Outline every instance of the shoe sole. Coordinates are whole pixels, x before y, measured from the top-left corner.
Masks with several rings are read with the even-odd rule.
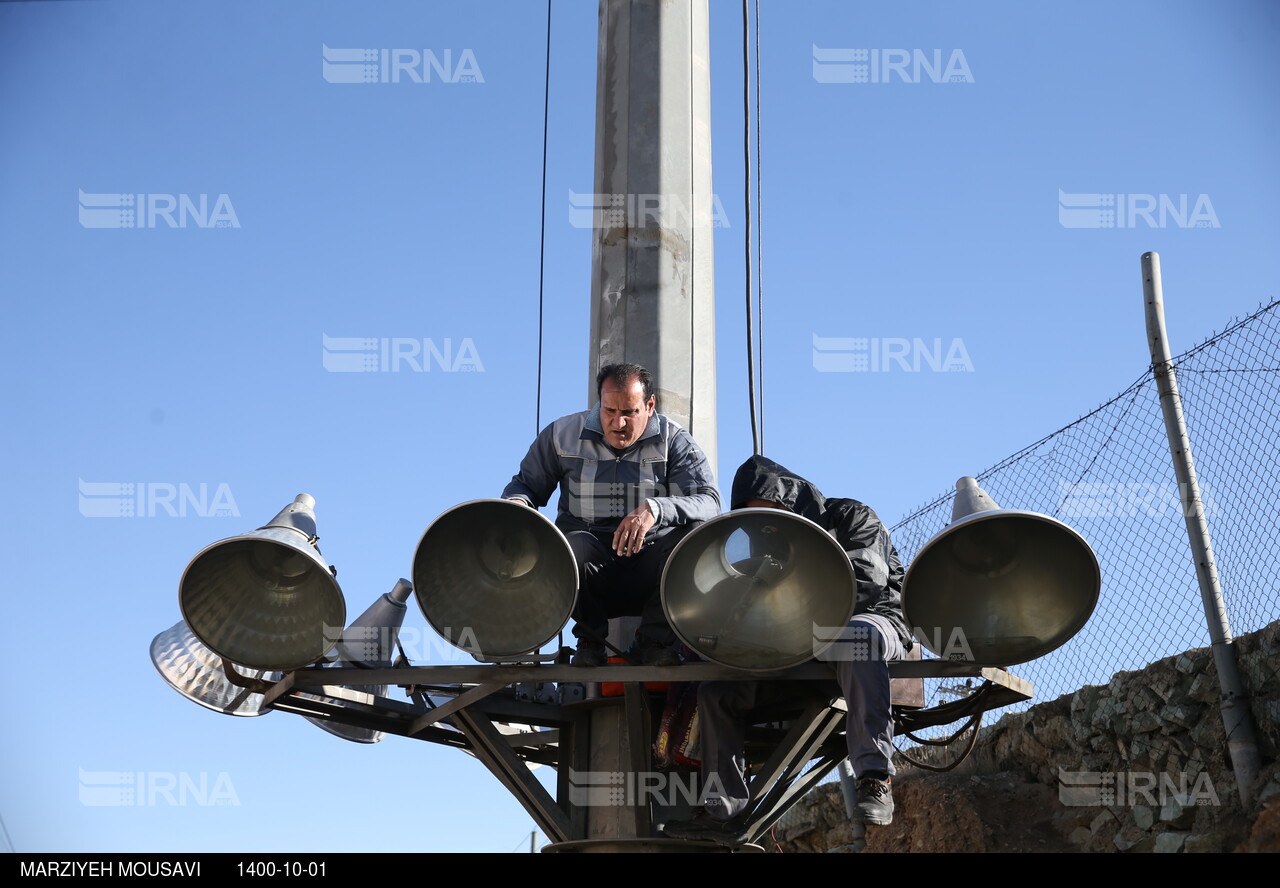
[[[744,831],[729,831],[722,828],[710,827],[704,824],[695,824],[684,822],[662,826],[662,834],[669,838],[694,841],[705,841],[727,847],[739,847],[747,843],[747,837]]]
[[[887,817],[872,817],[862,816],[853,818],[853,822],[871,826],[886,826],[891,825],[893,818],[892,813]]]

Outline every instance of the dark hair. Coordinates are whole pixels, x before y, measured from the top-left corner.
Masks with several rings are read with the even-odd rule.
[[[600,398],[604,381],[611,380],[619,387],[626,388],[633,380],[641,383],[646,401],[654,395],[653,382],[652,376],[648,370],[636,363],[613,363],[602,367],[597,374],[597,399]]]

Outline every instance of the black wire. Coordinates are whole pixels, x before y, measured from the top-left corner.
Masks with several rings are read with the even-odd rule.
[[[743,0],[744,136],[744,166],[745,226],[746,332],[748,392],[754,455],[762,455],[757,419],[754,368],[754,339],[752,323],[752,241],[751,205],[752,201],[751,180],[751,152],[750,125],[751,121],[750,84],[750,0]]]
[[[538,310],[538,341],[536,389],[535,424],[534,434],[535,438],[541,430],[540,414],[541,392],[541,380],[543,357],[543,316],[544,308],[546,208],[547,193],[548,135],[550,51],[551,45],[552,2],[547,0],[547,13],[544,88],[544,120],[542,154],[542,184],[540,226],[540,256]]]
[[[764,160],[764,153],[760,147],[760,0],[755,0],[755,307],[755,338],[758,345],[755,356],[760,382],[756,395],[760,420],[760,452],[764,453],[764,206],[760,198],[760,168]]]
[[[966,730],[972,730],[965,747],[956,759],[944,766],[936,766],[915,759],[901,750],[897,750],[897,754],[910,764],[921,769],[936,772],[943,772],[952,770],[965,761],[974,748],[981,726],[983,713],[979,712],[971,717],[967,725],[951,737],[948,743],[955,740]],[[908,734],[911,739],[921,743],[920,739]]]

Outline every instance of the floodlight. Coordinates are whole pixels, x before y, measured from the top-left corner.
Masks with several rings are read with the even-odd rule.
[[[1101,582],[1097,556],[1079,533],[1055,518],[1036,512],[1001,509],[971,476],[959,479],[951,523],[922,547],[907,570],[903,591],[903,610],[918,640],[930,651],[942,657],[970,659],[983,666],[1008,666],[1039,658],[1064,644],[1084,626],[1097,603]]]
[[[848,556],[834,539],[815,522],[790,512],[768,508],[748,508],[720,515],[695,527],[676,546],[666,564],[662,579],[662,606],[672,628],[687,645],[705,659],[744,670],[765,671],[791,667],[817,656],[837,638],[838,632],[820,632],[821,627],[844,628],[853,612],[857,586]]]
[[[555,637],[569,619],[576,601],[578,578],[577,565],[566,537],[549,519],[520,502],[498,499],[478,499],[450,508],[429,525],[416,548],[413,565],[414,594],[427,621],[445,640],[483,660],[509,658],[535,651]]]

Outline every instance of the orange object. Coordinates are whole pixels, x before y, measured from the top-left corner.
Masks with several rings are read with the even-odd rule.
[[[624,682],[601,682],[600,692],[603,697],[622,696],[624,692]],[[648,691],[657,692],[666,692],[669,688],[671,682],[648,682],[644,684]],[[619,657],[609,657],[608,664],[627,664],[626,659]]]

